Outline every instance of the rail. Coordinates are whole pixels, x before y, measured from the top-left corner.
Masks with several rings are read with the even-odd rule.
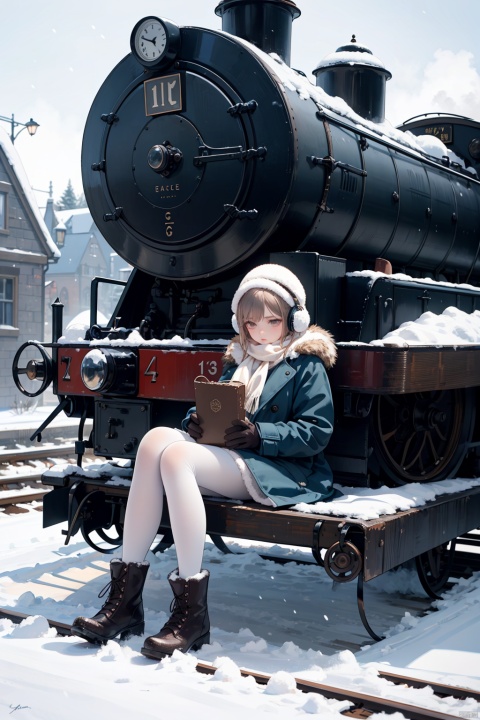
[[[28,467],[29,463],[36,462],[44,462],[47,467],[52,465],[58,459],[71,457],[76,462],[75,444],[66,443],[61,445],[38,448],[27,448],[11,450],[3,450],[0,455],[0,507],[6,508],[15,506],[21,503],[29,503],[43,498],[47,491],[41,483],[43,473],[46,468]],[[17,493],[7,492],[3,489],[9,485],[28,487],[33,491],[29,493]],[[92,452],[88,451],[84,457],[89,458]],[[13,473],[10,469],[11,465],[14,469]]]
[[[439,712],[413,704],[390,699],[384,695],[376,696],[295,677],[297,690],[319,694],[326,698],[350,702],[350,708],[339,712],[346,717],[367,718],[376,713],[402,713],[407,720],[450,720],[459,716]],[[435,695],[442,698],[450,696],[459,699],[466,699],[471,698],[478,702],[480,701],[480,693],[469,689],[446,685],[386,672],[380,672],[379,676],[390,682],[412,688],[431,687]],[[267,673],[262,673],[250,669],[240,668],[242,677],[251,677],[260,685],[266,685],[272,676]],[[0,608],[0,618],[8,619],[15,623],[20,623],[31,616],[5,608]],[[58,634],[64,637],[71,635],[71,625],[47,619],[49,626],[57,630]],[[196,672],[203,674],[214,675],[217,670],[215,665],[199,660],[196,664]]]
[[[23,463],[35,460],[48,460],[51,458],[57,458],[75,455],[75,445],[71,443],[67,444],[37,448],[26,448],[19,450],[3,450],[0,455],[0,464],[6,464]]]

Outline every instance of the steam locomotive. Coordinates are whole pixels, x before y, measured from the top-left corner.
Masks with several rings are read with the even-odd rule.
[[[60,411],[79,419],[78,455],[90,445],[97,456],[134,460],[140,439],[154,425],[177,425],[193,402],[193,379],[199,374],[218,380],[226,340],[232,336],[230,301],[242,276],[258,263],[273,262],[290,267],[305,285],[312,321],[331,331],[339,346],[339,359],[330,377],[335,400],[336,424],[327,455],[337,481],[360,487],[441,480],[461,472],[478,472],[479,422],[476,411],[480,372],[476,346],[398,348],[368,344],[428,310],[437,314],[452,305],[470,314],[480,308],[480,123],[468,118],[442,114],[420,116],[388,131],[384,121],[385,89],[390,73],[372,53],[353,39],[315,67],[316,85],[289,65],[292,24],[301,12],[293,0],[220,0],[216,12],[222,19],[222,31],[181,26],[157,17],[144,18],[132,29],[131,52],[114,68],[98,92],[87,119],[82,150],[83,188],[93,219],[112,248],[134,267],[107,324],[97,321],[102,288],[112,292],[113,281],[96,278],[92,284],[91,317],[84,339],[71,342],[63,336],[61,303],[53,303],[52,343],[31,343],[19,349],[12,369],[17,386],[27,395],[42,392],[52,380]],[[67,519],[73,532],[80,518],[70,507],[73,480],[45,497],[45,525]],[[439,154],[421,148],[424,135],[436,139]],[[93,418],[93,434],[83,439],[85,419]],[[116,495],[106,483],[101,489],[104,499]]]

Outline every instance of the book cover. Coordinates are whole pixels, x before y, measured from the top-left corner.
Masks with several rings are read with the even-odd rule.
[[[225,431],[236,419],[245,420],[245,386],[242,382],[233,381],[222,383],[210,381],[202,375],[194,380],[196,410],[203,432],[202,436],[197,442],[219,446],[224,446],[224,439]]]

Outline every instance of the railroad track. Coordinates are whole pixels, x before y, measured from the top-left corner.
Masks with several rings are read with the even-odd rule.
[[[48,447],[32,448],[22,448],[22,450],[6,450],[0,451],[0,470],[2,465],[24,465],[34,461],[38,461],[52,464],[53,459],[69,457],[76,457],[75,448],[74,443],[66,443],[62,445],[52,445]]]
[[[37,448],[25,448],[21,450],[6,450],[0,451],[0,507],[8,508],[16,506],[20,503],[27,503],[41,499],[48,490],[43,491],[41,481],[43,472],[60,459],[71,458],[76,465],[77,459],[74,443],[69,442],[59,445]],[[24,489],[31,488],[31,493],[20,492],[16,494],[11,492],[5,492],[5,487],[12,486],[20,486]],[[88,450],[84,457],[89,458],[93,456]],[[42,467],[38,467],[37,463],[42,463]]]
[[[400,702],[384,696],[376,696],[319,683],[301,678],[295,678],[297,689],[303,692],[311,692],[319,694],[326,698],[350,702],[350,707],[340,713],[346,717],[361,718],[367,718],[378,712],[392,713],[396,712],[401,713],[409,720],[450,720],[459,716],[439,712],[425,708],[406,702]],[[429,686],[435,695],[440,698],[451,697],[462,700],[473,699],[480,703],[480,693],[470,689],[442,684],[383,671],[379,671],[378,676],[394,684],[416,689]],[[252,677],[259,685],[266,685],[272,676],[269,674],[247,669],[240,669],[242,677]],[[8,619],[15,623],[19,623],[31,616],[8,609],[0,608],[0,618]],[[49,626],[55,629],[60,636],[71,636],[71,625],[47,619]],[[196,672],[203,674],[213,675],[218,668],[212,664],[204,662],[199,660],[196,665]]]

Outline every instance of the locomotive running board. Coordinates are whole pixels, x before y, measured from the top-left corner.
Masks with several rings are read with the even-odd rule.
[[[224,537],[310,548],[315,561],[322,566],[333,580],[342,583],[357,579],[357,601],[359,613],[366,630],[376,640],[381,639],[368,624],[364,607],[363,584],[391,569],[450,541],[480,526],[480,486],[442,496],[419,507],[370,520],[277,509],[273,510],[255,503],[241,503],[221,499],[205,498],[207,521],[207,531],[216,546],[225,551]],[[125,506],[129,487],[107,484],[109,478],[90,479],[79,474],[57,477],[46,472],[43,477],[43,484],[55,486],[44,498],[44,528],[66,519],[65,508],[74,508],[68,519],[67,540],[78,531],[83,513],[91,532],[97,527],[108,529],[104,519],[95,526],[95,509],[98,505],[99,494],[105,494],[111,509],[112,525],[120,522],[121,510]],[[165,508],[158,532],[163,535],[170,532],[168,508]],[[163,549],[172,543],[166,536],[158,549]],[[86,539],[94,548],[105,551],[88,540],[88,532]],[[122,539],[111,544],[118,546]]]
[[[406,348],[381,346],[360,346],[338,343],[338,358],[335,366],[330,373],[332,384],[336,389],[377,394],[400,394],[480,386],[480,364],[479,359],[480,345],[462,346],[444,346],[436,348],[429,346],[417,346]]]

